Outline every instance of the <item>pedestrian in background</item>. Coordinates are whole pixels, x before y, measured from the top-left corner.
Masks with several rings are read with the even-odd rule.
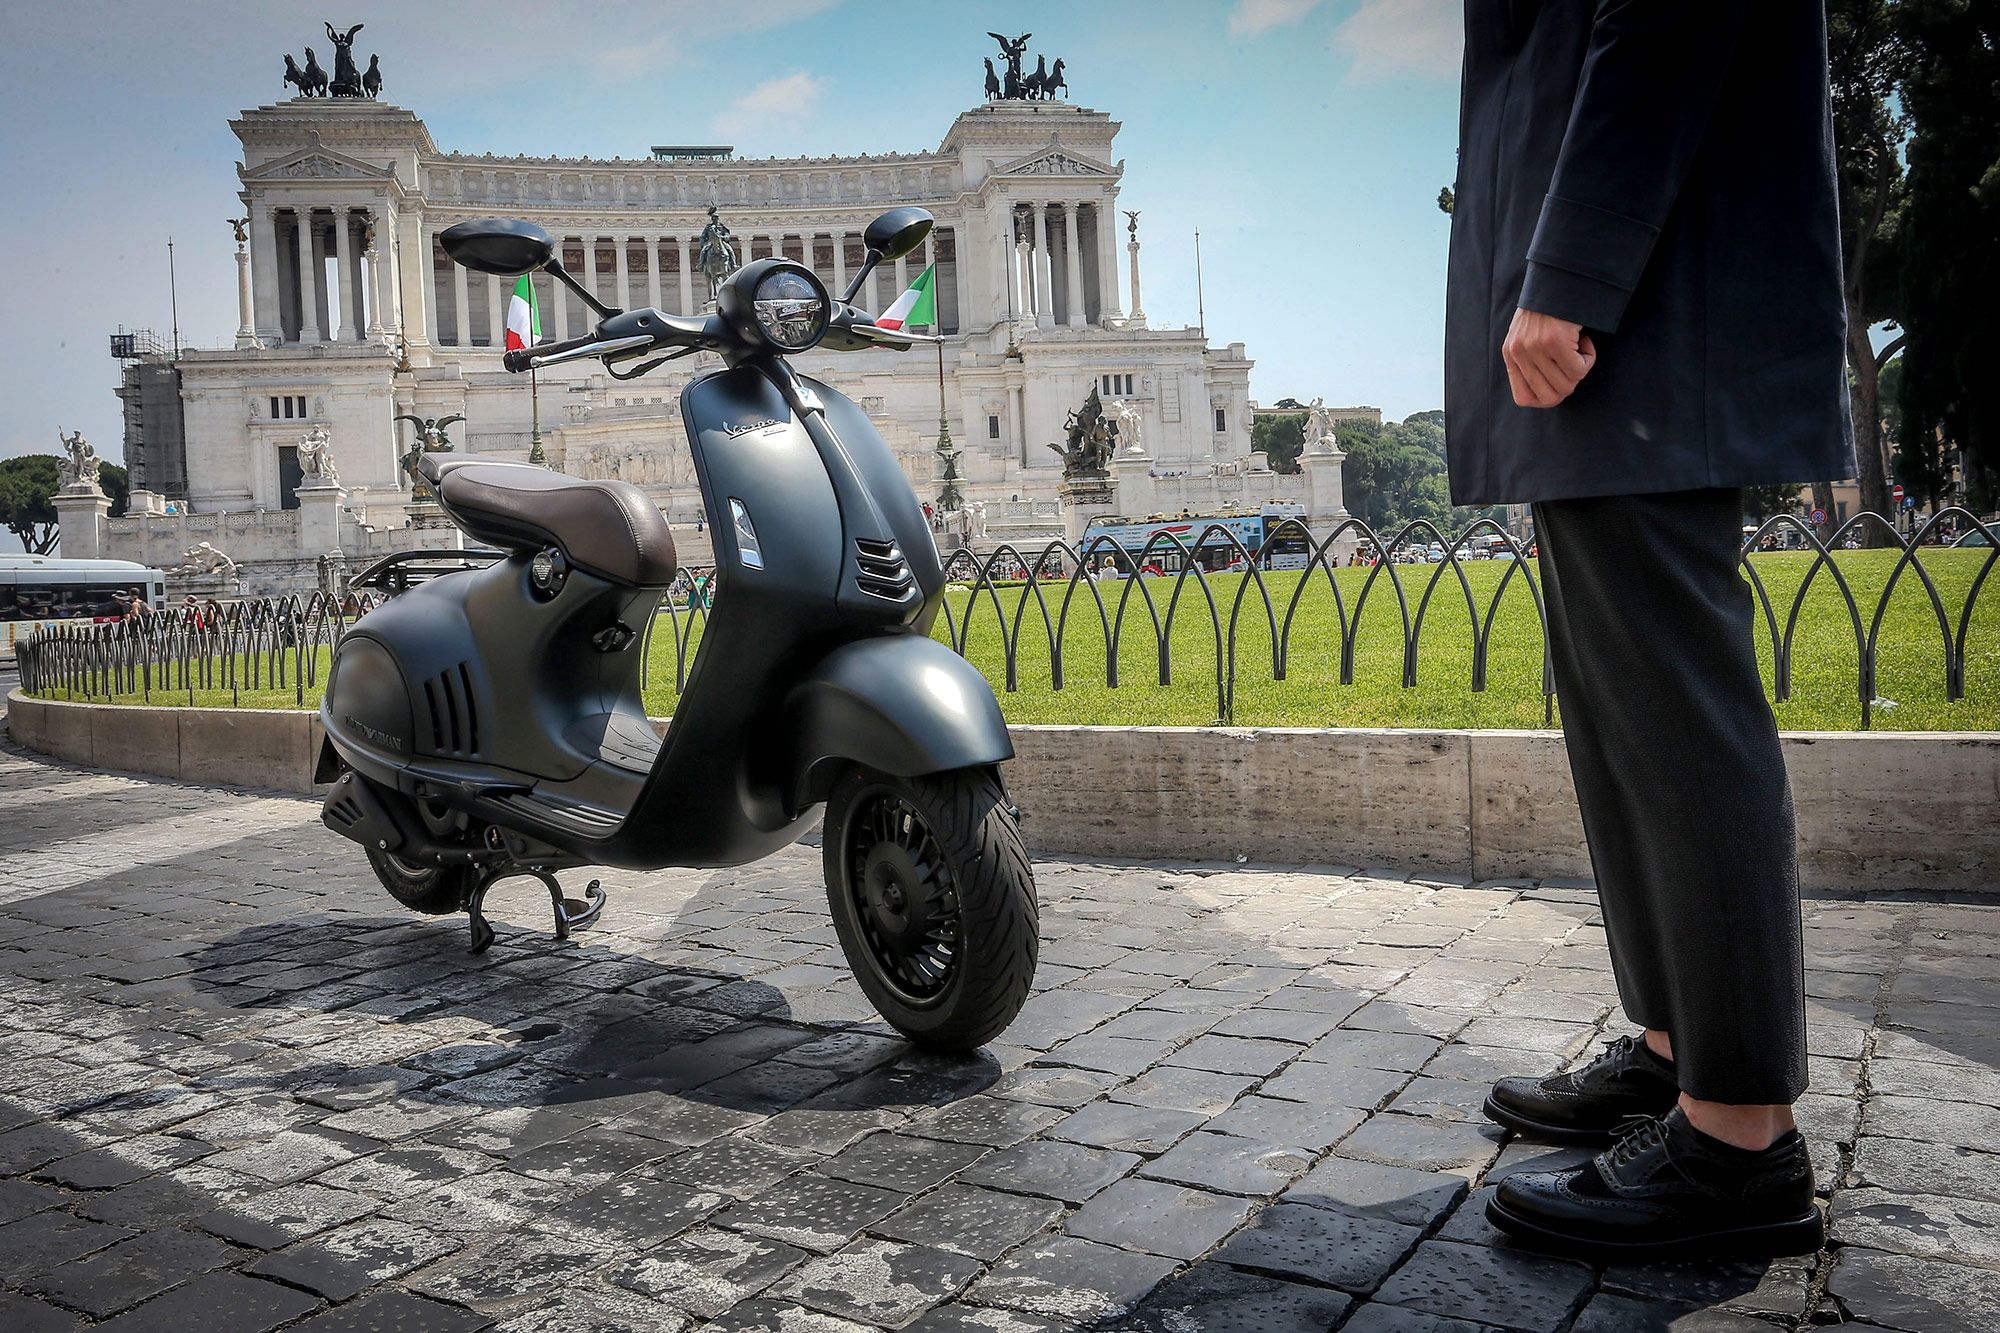
[[[1742,1255],[1813,1252],[1823,1237],[1811,1164],[1790,1108],[1807,1083],[1795,833],[1784,760],[1754,653],[1751,595],[1737,571],[1743,487],[1852,475],[1844,370],[1844,315],[1823,0],[1469,0],[1447,319],[1446,398],[1452,501],[1463,506],[1532,502],[1558,701],[1622,1007],[1644,1034],[1620,1037],[1588,1064],[1558,1077],[1501,1079],[1485,1106],[1492,1119],[1529,1137],[1612,1146],[1579,1169],[1509,1175],[1488,1206],[1500,1229],[1554,1248],[1656,1255],[1694,1246]]]

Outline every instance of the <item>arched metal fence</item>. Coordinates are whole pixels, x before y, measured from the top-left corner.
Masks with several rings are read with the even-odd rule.
[[[969,655],[975,636],[999,635],[1000,689],[1019,690],[1025,649],[1047,662],[1051,688],[1061,691],[1078,627],[1101,647],[1106,686],[1121,687],[1121,649],[1136,637],[1160,686],[1175,683],[1175,624],[1193,621],[1212,675],[1217,720],[1233,722],[1238,681],[1261,667],[1267,643],[1271,681],[1289,679],[1304,600],[1323,584],[1332,603],[1338,684],[1353,685],[1369,599],[1393,598],[1392,626],[1400,625],[1401,684],[1416,687],[1426,625],[1436,626],[1440,598],[1465,606],[1470,691],[1485,692],[1495,625],[1509,589],[1529,602],[1542,635],[1543,720],[1553,722],[1555,690],[1546,650],[1546,613],[1534,567],[1519,543],[1492,520],[1480,520],[1451,538],[1427,521],[1412,522],[1386,538],[1353,517],[1318,535],[1294,518],[1273,526],[1262,549],[1288,544],[1299,576],[1288,593],[1225,525],[1209,524],[1190,540],[1162,531],[1135,553],[1105,537],[949,553],[944,569],[963,597],[946,599],[939,633],[960,655]],[[1961,508],[1947,508],[1906,536],[1878,513],[1857,514],[1824,538],[1793,515],[1770,518],[1745,539],[1741,561],[1771,651],[1774,702],[1791,698],[1800,615],[1821,576],[1833,585],[1854,640],[1859,725],[1868,728],[1873,717],[1884,622],[1892,596],[1907,577],[1917,581],[1937,630],[1947,700],[1965,698],[1968,641],[1976,606],[2000,554],[2000,533]],[[302,704],[345,628],[377,603],[368,593],[336,599],[323,593],[176,609],[114,623],[45,626],[18,648],[22,685],[31,693],[193,703],[197,691],[288,691]],[[643,644],[648,681],[671,652],[673,689],[685,688],[710,611],[708,589],[683,572],[656,616]],[[1961,603],[1951,608],[1924,560],[1939,530],[1985,537]],[[1836,556],[1872,529],[1900,554],[1871,605],[1858,593]],[[1754,556],[1768,538],[1791,540],[1811,561],[1790,599],[1775,598]],[[1497,542],[1504,568],[1488,590],[1475,591],[1466,553],[1473,541]],[[1368,567],[1356,589],[1335,576],[1343,554],[1359,551]],[[1444,555],[1433,564],[1404,561],[1434,544]],[[1227,555],[1220,570],[1205,569],[1195,553]],[[1092,576],[1109,562],[1122,573],[1115,580]],[[1156,576],[1139,573],[1156,564],[1175,567]],[[1218,576],[1239,574],[1232,590]]]

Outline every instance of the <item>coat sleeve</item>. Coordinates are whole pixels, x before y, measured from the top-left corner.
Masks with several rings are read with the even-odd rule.
[[[1734,57],[1745,14],[1754,0],[1600,0],[1560,155],[1529,250],[1527,272],[1518,305],[1605,332],[1615,331],[1702,143],[1717,96]]]

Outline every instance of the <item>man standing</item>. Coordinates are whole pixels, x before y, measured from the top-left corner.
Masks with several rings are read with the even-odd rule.
[[[1580,1169],[1509,1176],[1488,1206],[1495,1225],[1548,1246],[1654,1254],[1691,1247],[1766,1254],[1812,1251],[1823,1235],[1810,1162],[1790,1110],[1807,1081],[1794,825],[1783,759],[1754,656],[1751,596],[1737,572],[1741,487],[1852,475],[1843,361],[1844,323],[1823,0],[1467,0],[1460,162],[1451,247],[1446,369],[1452,499],[1462,505],[1533,502],[1558,699],[1622,1006],[1644,1036],[1626,1036],[1568,1075],[1500,1080],[1485,1107],[1492,1119],[1527,1136],[1610,1147]]]

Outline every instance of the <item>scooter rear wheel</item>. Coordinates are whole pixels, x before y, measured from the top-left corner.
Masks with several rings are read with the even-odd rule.
[[[379,849],[369,848],[366,856],[378,879],[393,897],[406,908],[429,915],[446,915],[466,910],[474,886],[470,867],[428,866],[399,857]]]
[[[856,768],[843,776],[828,799],[824,838],[824,860],[832,918],[849,963],[865,993],[885,1020],[913,1042],[938,1050],[969,1051],[996,1037],[1013,1021],[1029,994],[1038,955],[1038,912],[1031,867],[1012,812],[994,770],[984,766],[907,779]]]

